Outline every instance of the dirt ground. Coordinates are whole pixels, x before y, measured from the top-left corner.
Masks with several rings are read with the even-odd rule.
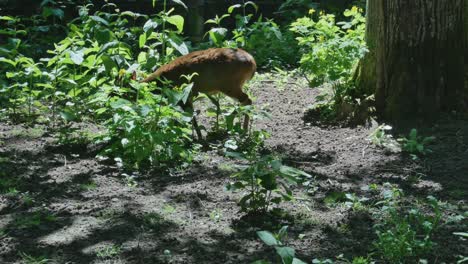
[[[222,156],[217,150],[201,152],[192,166],[186,170],[170,172],[165,175],[153,175],[149,173],[126,175],[114,164],[96,159],[96,149],[89,145],[59,146],[55,139],[46,133],[35,134],[29,127],[0,123],[0,175],[4,180],[17,181],[17,192],[0,194],[0,263],[18,263],[32,257],[45,257],[52,263],[248,263],[260,259],[268,259],[274,263],[278,263],[274,250],[263,244],[254,231],[263,230],[276,231],[283,225],[289,225],[289,238],[286,243],[295,249],[299,257],[309,263],[315,258],[335,258],[340,253],[349,258],[368,255],[375,237],[370,217],[364,213],[358,213],[343,205],[328,206],[323,199],[333,192],[354,193],[359,196],[369,196],[369,184],[392,183],[398,185],[411,200],[433,195],[456,206],[460,212],[467,211],[466,201],[468,192],[468,122],[450,116],[419,130],[425,135],[432,135],[438,139],[430,146],[433,152],[416,161],[401,153],[391,153],[370,143],[368,137],[377,125],[366,127],[319,127],[303,122],[304,111],[313,101],[320,91],[300,86],[294,79],[286,80],[259,78],[251,85],[256,105],[270,112],[272,119],[256,120],[256,129],[265,129],[272,135],[266,142],[269,150],[282,156],[285,163],[303,170],[315,177],[313,190],[296,187],[297,201],[282,206],[288,214],[253,221],[240,213],[237,202],[242,195],[223,190],[231,173],[236,170],[235,161]],[[466,231],[446,226],[437,236],[437,245],[429,263],[455,263],[457,255],[467,255],[467,243],[456,238],[450,233]]]

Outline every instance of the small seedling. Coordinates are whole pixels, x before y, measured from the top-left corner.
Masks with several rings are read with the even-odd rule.
[[[80,184],[80,188],[81,190],[88,191],[93,190],[97,188],[97,184],[96,183],[91,181],[91,182],[86,183],[82,184]]]
[[[401,151],[401,148],[399,144],[393,137],[390,133],[392,129],[392,127],[388,125],[383,124],[379,126],[369,135],[369,139],[374,145],[387,149],[392,152],[396,153]]]
[[[220,209],[216,208],[218,209],[214,209],[210,214],[210,216],[209,214],[211,220],[215,222],[219,222],[221,219],[223,215]]]
[[[153,230],[157,230],[161,228],[163,226],[164,222],[165,221],[163,217],[157,213],[153,212],[152,213],[148,213],[143,216],[143,225],[148,228]]]
[[[283,226],[278,233],[272,233],[268,231],[257,231],[257,235],[266,245],[274,247],[277,254],[280,257],[283,264],[304,264],[306,263],[295,257],[295,250],[292,248],[284,245],[284,241],[287,237],[287,232],[288,226]],[[261,263],[269,263],[263,260],[258,260],[260,261],[253,262],[258,264]]]
[[[108,245],[101,248],[96,251],[96,256],[100,258],[105,259],[113,258],[115,257],[121,253],[121,247],[117,245]]]
[[[247,157],[239,153],[230,153],[230,157],[236,157],[246,159],[250,162],[250,165],[246,166],[239,172],[231,176],[236,179],[225,187],[229,190],[245,190],[247,192],[239,202],[242,211],[253,213],[264,213],[268,211],[273,204],[279,204],[284,201],[290,201],[294,199],[292,192],[289,185],[297,184],[304,178],[310,179],[312,176],[300,170],[282,164],[280,160],[271,156],[265,156],[261,157],[253,156]]]
[[[163,213],[167,214],[171,214],[175,212],[176,210],[176,208],[169,204],[165,204],[163,208]]]
[[[417,155],[424,155],[431,152],[431,150],[427,149],[427,145],[435,140],[435,137],[431,136],[429,137],[425,137],[419,136],[417,130],[413,128],[410,132],[408,137],[403,137],[397,140],[401,142],[403,151],[408,152],[411,156],[412,154],[413,159],[417,159]]]

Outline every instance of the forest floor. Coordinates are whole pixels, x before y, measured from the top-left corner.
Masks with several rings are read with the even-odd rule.
[[[371,143],[368,138],[377,125],[353,127],[317,126],[303,121],[304,111],[312,103],[320,91],[299,86],[294,79],[286,80],[259,78],[251,85],[256,105],[270,112],[272,119],[257,120],[254,125],[258,129],[266,129],[271,135],[265,145],[271,152],[280,154],[286,164],[301,169],[315,177],[313,189],[295,188],[296,201],[282,205],[284,214],[255,221],[239,212],[240,208],[237,203],[242,195],[224,189],[236,167],[236,161],[223,156],[217,149],[200,152],[195,162],[188,169],[160,175],[141,173],[133,178],[125,174],[116,166],[96,159],[96,150],[90,145],[58,145],[56,139],[39,127],[32,128],[0,122],[0,174],[3,184],[16,184],[16,188],[0,194],[0,263],[20,263],[44,258],[50,261],[41,263],[247,263],[264,258],[278,264],[274,250],[261,242],[255,233],[259,230],[278,231],[281,226],[289,225],[289,235],[286,244],[294,248],[298,257],[310,264],[312,259],[334,259],[341,254],[350,260],[354,256],[366,256],[371,251],[376,237],[370,212],[366,210],[354,210],[341,201],[329,202],[326,198],[333,194],[352,193],[359,197],[375,197],[376,193],[368,187],[372,184],[379,186],[389,183],[402,189],[406,199],[416,203],[430,194],[452,205],[453,211],[444,213],[446,217],[468,211],[466,200],[468,196],[468,122],[449,117],[417,131],[437,138],[429,147],[433,151],[417,160],[403,153],[392,153]],[[446,225],[438,230],[434,240],[437,244],[429,256],[429,263],[455,263],[458,256],[468,253],[468,244],[451,233],[466,231],[466,222],[455,225]],[[95,129],[93,125],[87,124],[82,129]]]

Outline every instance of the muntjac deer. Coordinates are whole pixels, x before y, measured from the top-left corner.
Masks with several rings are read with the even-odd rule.
[[[174,85],[181,85],[187,81],[181,75],[189,75],[197,73],[192,79],[193,84],[191,96],[185,106],[193,109],[193,96],[198,95],[201,91],[209,96],[216,93],[221,92],[230,97],[236,99],[243,105],[250,105],[252,102],[248,95],[242,91],[243,84],[252,78],[256,70],[256,63],[253,57],[248,53],[242,49],[228,48],[213,48],[205,50],[196,51],[180,57],[167,64],[162,66],[141,82],[150,82],[158,78],[170,80]],[[200,140],[202,136],[194,115],[192,121],[198,137]],[[249,118],[247,114],[244,120],[243,128],[248,130]]]

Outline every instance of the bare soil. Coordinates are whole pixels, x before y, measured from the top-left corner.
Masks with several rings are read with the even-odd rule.
[[[406,154],[389,152],[370,143],[368,137],[375,127],[317,127],[303,121],[304,111],[313,102],[319,90],[301,87],[294,81],[258,80],[252,84],[252,92],[256,98],[255,105],[269,111],[273,119],[257,120],[254,125],[258,129],[266,129],[271,135],[266,143],[269,150],[282,156],[285,163],[303,170],[315,176],[314,189],[295,188],[297,201],[283,205],[284,214],[253,219],[242,214],[237,203],[242,194],[225,191],[224,187],[236,169],[236,161],[222,156],[216,149],[200,152],[195,163],[185,170],[174,170],[163,175],[146,172],[128,176],[114,164],[96,159],[97,149],[92,144],[60,145],[52,135],[44,134],[34,135],[32,128],[6,123],[0,123],[0,176],[3,181],[15,181],[18,193],[0,193],[0,263],[20,263],[29,257],[46,257],[52,263],[248,263],[260,259],[268,259],[274,263],[279,263],[274,251],[259,240],[255,232],[259,230],[277,231],[283,225],[289,225],[288,245],[294,248],[301,259],[310,263],[313,258],[334,258],[341,253],[350,260],[354,256],[366,256],[372,249],[372,242],[375,238],[372,219],[366,212],[357,212],[343,205],[326,205],[323,199],[333,192],[354,193],[359,196],[372,196],[368,186],[374,184],[393,183],[403,189],[408,199],[415,200],[433,195],[454,205],[460,213],[467,210],[466,202],[468,190],[468,122],[451,116],[446,117],[430,126],[420,127],[421,134],[436,136],[436,141],[429,147],[434,151],[416,161]],[[458,256],[468,253],[467,243],[453,236],[452,232],[468,231],[449,226],[441,229],[437,235],[437,244],[429,263],[455,263]],[[94,126],[86,124],[84,128],[94,130]]]

